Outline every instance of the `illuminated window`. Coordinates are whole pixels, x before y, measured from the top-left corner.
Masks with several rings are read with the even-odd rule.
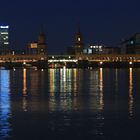
[[[9,44],[9,42],[4,42],[5,45]]]
[[[78,41],[81,41],[81,38],[79,36]]]
[[[92,49],[88,49],[88,54],[92,54]]]
[[[129,42],[132,44],[134,44],[134,41]]]
[[[99,46],[100,50],[102,47],[103,46]]]
[[[1,29],[8,29],[10,27],[8,26],[0,26]]]
[[[7,35],[9,33],[7,32],[1,32],[2,35],[5,35],[3,34]]]

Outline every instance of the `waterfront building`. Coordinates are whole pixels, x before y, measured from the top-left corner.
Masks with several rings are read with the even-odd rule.
[[[88,45],[84,47],[83,52],[85,54],[118,54],[119,52],[119,48],[114,47],[110,47],[103,45]]]
[[[86,45],[83,50],[83,53],[86,54],[101,54],[103,51],[103,47],[105,46],[101,45]]]
[[[135,34],[131,37],[130,38],[123,41],[120,46],[121,50],[121,53],[124,54],[140,54],[140,33],[137,33]]]
[[[7,52],[9,49],[9,26],[8,25],[4,26],[1,25],[0,28],[0,50],[1,54],[3,54],[7,53]]]

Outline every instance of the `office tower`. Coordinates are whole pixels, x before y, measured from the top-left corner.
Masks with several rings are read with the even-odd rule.
[[[4,53],[8,52],[9,46],[9,26],[7,25],[5,26],[0,26],[0,50],[2,54],[6,54]]]

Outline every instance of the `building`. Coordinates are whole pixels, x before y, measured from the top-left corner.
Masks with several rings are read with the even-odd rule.
[[[0,26],[0,53],[3,54],[7,53],[9,50],[9,26],[7,25],[5,26]]]
[[[105,46],[101,45],[88,45],[84,47],[83,52],[85,54],[101,54],[103,51],[103,47]]]
[[[140,54],[140,33],[137,33],[135,34],[131,37],[130,38],[123,41],[120,46],[121,50],[121,54]]]
[[[85,54],[118,54],[119,52],[119,48],[113,47],[108,47],[104,45],[88,45],[84,47],[83,52]]]

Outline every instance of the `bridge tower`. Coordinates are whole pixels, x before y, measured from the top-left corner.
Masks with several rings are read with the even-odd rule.
[[[83,40],[82,34],[79,26],[78,26],[75,37],[75,43],[74,47],[75,51],[75,54],[82,54],[83,52],[84,45]]]
[[[47,54],[47,49],[46,36],[43,30],[42,29],[38,37],[38,41],[37,44],[38,44],[37,48],[38,54]]]

